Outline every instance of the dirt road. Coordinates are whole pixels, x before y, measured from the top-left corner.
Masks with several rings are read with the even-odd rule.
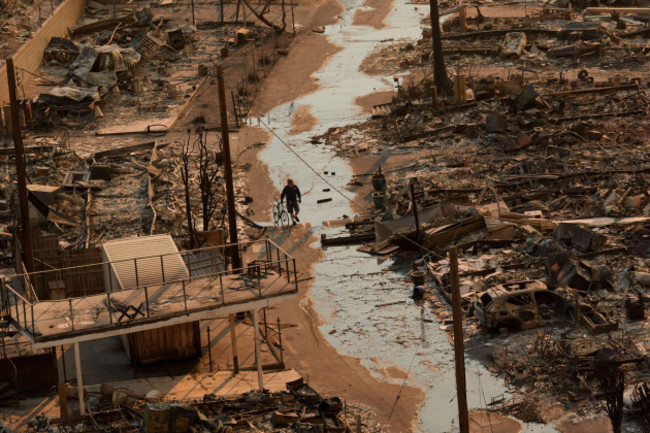
[[[405,372],[395,373],[395,383],[387,383],[376,378],[355,358],[341,355],[326,341],[319,328],[320,320],[310,295],[310,279],[313,275],[313,265],[323,257],[315,238],[308,229],[298,228],[273,235],[274,239],[280,243],[296,258],[302,282],[298,299],[278,306],[270,315],[281,317],[282,321],[299,325],[288,330],[283,336],[287,348],[285,359],[289,368],[295,369],[317,389],[325,394],[336,395],[343,399],[374,409],[377,416],[376,423],[385,425],[389,414],[393,411],[388,427],[391,432],[412,432],[416,421],[417,409],[425,394],[419,389],[399,384]],[[318,84],[311,75],[321,68],[338,48],[327,41],[325,36],[311,31],[312,27],[334,23],[342,9],[339,4],[330,0],[324,0],[310,16],[297,9],[297,14],[307,21],[300,22],[304,30],[298,34],[288,56],[277,64],[266,80],[253,108],[254,116],[262,116],[274,107],[317,89]],[[239,162],[251,162],[255,168],[248,179],[257,221],[269,213],[264,210],[270,208],[273,196],[278,194],[269,193],[268,186],[273,185],[263,164],[257,158],[260,149],[251,147],[254,141],[260,139],[259,128],[245,127],[238,135],[237,145],[241,153]],[[378,27],[390,9],[392,2],[388,0],[373,1],[372,8],[355,17],[355,22]],[[303,105],[296,113],[292,122],[293,131],[301,132],[308,131],[317,121]]]

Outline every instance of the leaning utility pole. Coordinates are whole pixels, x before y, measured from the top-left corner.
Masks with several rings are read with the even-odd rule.
[[[223,66],[217,67],[218,91],[221,121],[221,128],[223,148],[224,166],[224,172],[226,184],[227,204],[229,227],[230,243],[235,244],[230,248],[232,268],[234,270],[242,268],[239,256],[237,228],[236,223],[236,215],[232,174],[231,156],[230,151],[228,125],[226,101],[223,74]]]
[[[457,247],[450,247],[449,252],[450,269],[449,278],[451,287],[452,299],[453,330],[454,338],[455,364],[457,391],[457,400],[458,404],[460,433],[469,433],[469,426],[466,387],[466,383],[464,357],[464,350],[462,322],[461,300],[459,286]]]
[[[442,48],[439,18],[438,4],[437,0],[430,0],[430,17],[432,29],[433,66],[434,82],[438,91],[445,91],[451,89],[451,83],[447,75]]]
[[[16,84],[15,71],[13,57],[6,59],[7,79],[9,94],[11,111],[16,171],[21,219],[22,236],[21,243],[21,248],[24,254],[24,259],[23,261],[26,273],[34,271],[33,254],[32,233],[30,221],[25,168],[23,143],[19,117],[19,110],[16,92]],[[15,260],[22,260],[20,257]]]

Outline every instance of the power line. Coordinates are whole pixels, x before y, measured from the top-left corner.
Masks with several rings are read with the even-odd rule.
[[[272,134],[314,173],[336,192],[349,202],[354,205],[362,211],[365,211],[365,207],[359,204],[344,194],[341,190],[331,183],[324,177],[313,167],[296,151],[281,137],[262,120],[260,120],[261,124]],[[423,251],[439,257],[439,254],[422,246],[422,245],[416,242],[404,235],[396,232],[382,221],[375,220],[375,223],[378,223],[387,229],[393,234],[399,236],[415,246],[419,249],[423,259],[424,257]]]

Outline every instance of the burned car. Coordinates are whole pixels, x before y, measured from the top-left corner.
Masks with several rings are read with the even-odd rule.
[[[474,303],[474,313],[478,320],[488,329],[497,329],[503,327],[519,329],[529,329],[542,326],[569,319],[574,320],[576,316],[576,309],[575,304],[569,303],[564,297],[548,289],[544,282],[533,280],[501,284],[490,288],[479,295],[479,300]]]

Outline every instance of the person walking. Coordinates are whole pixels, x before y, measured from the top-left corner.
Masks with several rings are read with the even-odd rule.
[[[290,177],[287,181],[287,184],[284,188],[281,194],[280,201],[283,201],[286,196],[287,209],[292,219],[293,224],[296,225],[296,221],[300,221],[298,216],[299,210],[299,203],[301,203],[301,193],[298,187]]]

